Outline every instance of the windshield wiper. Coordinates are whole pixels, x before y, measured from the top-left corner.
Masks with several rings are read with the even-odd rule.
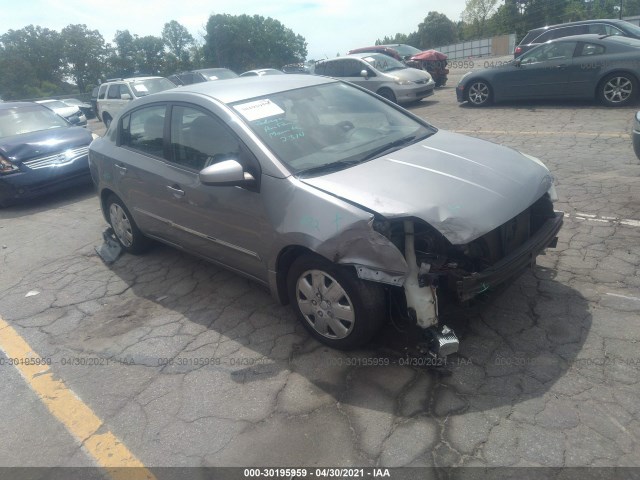
[[[381,156],[386,153],[391,153],[389,152],[395,151],[408,144],[414,143],[416,137],[415,135],[402,138],[390,143],[383,146],[369,153],[360,160],[365,161]],[[427,136],[420,138],[420,140],[427,138],[428,134]]]
[[[349,160],[336,161],[338,162],[329,163],[314,167],[309,168],[298,172],[298,176],[311,176],[318,173],[327,173],[344,169],[357,164],[361,161]]]

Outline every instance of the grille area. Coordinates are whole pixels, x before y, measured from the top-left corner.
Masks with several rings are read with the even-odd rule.
[[[77,148],[71,149],[62,152],[33,159],[23,162],[28,167],[31,169],[36,169],[45,168],[53,166],[60,166],[68,164],[88,155],[88,146],[85,146]]]

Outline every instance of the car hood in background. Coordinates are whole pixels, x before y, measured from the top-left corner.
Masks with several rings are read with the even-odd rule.
[[[441,233],[453,244],[465,244],[487,233],[511,219],[531,205],[551,187],[553,178],[547,168],[512,149],[474,138],[441,130],[430,137],[413,145],[344,170],[317,177],[300,179],[305,183],[389,218],[417,217],[427,222]]]
[[[416,82],[427,80],[430,78],[430,75],[425,71],[413,68],[403,68],[405,69],[392,70],[384,73],[387,75],[397,77],[402,80],[407,80],[411,81]]]
[[[85,128],[79,127],[65,127],[61,128],[41,131],[1,138],[0,139],[0,154],[14,162],[19,163],[34,158],[63,151],[67,149],[75,148],[89,145],[92,140],[92,136]]]

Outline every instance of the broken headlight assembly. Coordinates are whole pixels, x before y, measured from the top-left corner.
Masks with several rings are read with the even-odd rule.
[[[14,164],[9,160],[4,157],[5,156],[0,155],[0,175],[5,175],[17,172],[19,171],[19,167]]]

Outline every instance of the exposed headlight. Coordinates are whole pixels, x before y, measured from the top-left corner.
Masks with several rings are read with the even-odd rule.
[[[19,171],[19,167],[15,165],[10,161],[1,155],[0,156],[0,175],[4,175],[12,173]]]

